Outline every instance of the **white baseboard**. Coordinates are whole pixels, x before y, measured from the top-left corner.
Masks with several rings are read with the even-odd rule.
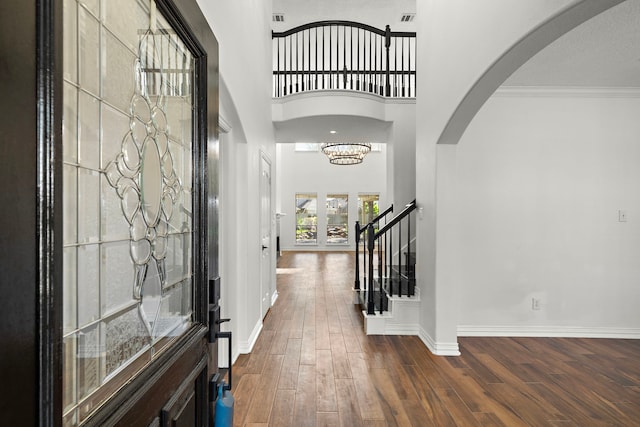
[[[636,328],[614,328],[592,327],[552,326],[546,326],[524,325],[517,326],[513,325],[503,325],[499,326],[491,325],[459,325],[457,329],[458,336],[475,336],[498,337],[555,337],[578,338],[611,338],[634,339],[640,339],[640,329]]]
[[[279,295],[276,289],[272,295],[271,302],[271,306],[273,306],[278,298]]]
[[[240,341],[238,347],[238,352],[241,354],[247,354],[251,352],[253,348],[262,329],[263,325],[262,321],[258,321],[253,330],[248,340],[246,341]]]
[[[421,327],[418,335],[423,342],[427,347],[434,355],[443,356],[459,356],[460,354],[459,347],[457,342],[448,343],[438,342],[434,341],[430,335]]]

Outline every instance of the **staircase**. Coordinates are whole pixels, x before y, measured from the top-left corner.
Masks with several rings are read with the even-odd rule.
[[[416,201],[414,200],[392,219],[387,222],[386,216],[393,211],[393,206],[362,228],[356,221],[356,276],[354,288],[354,302],[362,307],[366,334],[371,335],[413,335],[418,333],[420,299],[419,290],[416,286],[416,266],[415,237],[411,233],[411,226],[413,221],[415,233],[415,218]],[[363,279],[361,284],[360,277],[361,266]]]

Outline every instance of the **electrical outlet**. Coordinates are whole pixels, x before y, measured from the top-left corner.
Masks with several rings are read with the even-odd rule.
[[[536,298],[532,298],[532,310],[540,310],[540,299]]]

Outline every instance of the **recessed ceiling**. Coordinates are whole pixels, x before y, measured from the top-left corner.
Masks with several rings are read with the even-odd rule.
[[[280,143],[293,143],[297,142],[312,143],[318,143],[334,141],[345,141],[379,143],[387,143],[391,123],[365,117],[328,115],[324,116],[307,117],[280,122],[274,122],[275,134],[275,142]],[[336,130],[335,134],[330,134],[332,130]]]

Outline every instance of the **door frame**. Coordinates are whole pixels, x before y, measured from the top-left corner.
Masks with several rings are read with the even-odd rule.
[[[260,205],[260,244],[264,245],[262,233],[264,223],[266,219],[269,230],[268,254],[265,259],[264,249],[261,249],[260,256],[260,319],[262,320],[266,315],[274,300],[277,296],[273,284],[273,271],[274,247],[273,242],[274,238],[273,233],[273,172],[273,164],[269,155],[260,149],[260,167],[259,171],[260,177],[259,195]],[[264,214],[262,206],[263,194],[262,178],[264,170],[263,166],[265,162],[268,166],[269,180],[269,209],[268,218],[264,218]],[[268,266],[268,277],[265,281],[265,272],[264,274],[265,262]],[[268,290],[268,301],[263,305],[263,300],[267,293]],[[269,307],[265,309],[265,304]]]

